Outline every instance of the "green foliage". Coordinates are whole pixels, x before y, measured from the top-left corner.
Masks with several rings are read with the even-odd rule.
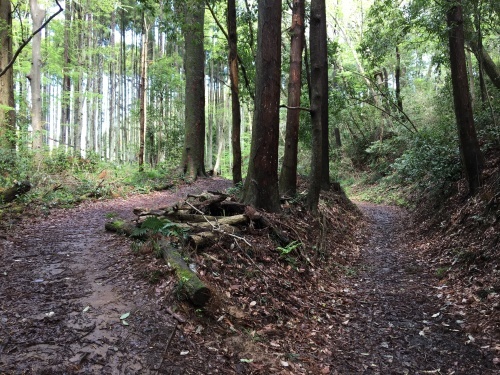
[[[448,125],[441,128],[438,127],[421,131],[413,136],[409,141],[408,148],[401,157],[397,159],[393,165],[396,181],[404,184],[413,185],[422,190],[429,189],[436,189],[440,190],[447,186],[449,182],[456,181],[460,176],[461,167],[458,143],[456,139],[454,127]],[[450,138],[450,134],[455,135]]]
[[[281,256],[284,256],[289,254],[293,251],[304,244],[300,243],[302,242],[295,241],[293,241],[284,247],[277,247],[277,251],[279,252]]]
[[[186,232],[186,228],[182,228],[178,225],[166,219],[162,219],[155,217],[149,217],[141,224],[140,228],[135,228],[131,235],[133,237],[143,237],[144,235],[159,234],[166,236],[171,236],[179,238],[183,238]]]

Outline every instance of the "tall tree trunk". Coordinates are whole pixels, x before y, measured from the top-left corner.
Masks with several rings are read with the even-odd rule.
[[[323,157],[324,132],[323,131],[324,123],[328,124],[328,108],[328,95],[327,84],[328,80],[327,69],[326,30],[326,23],[325,0],[311,0],[310,35],[311,73],[311,93],[312,147],[310,186],[307,199],[308,208],[312,211],[316,211],[318,204],[320,191],[324,181],[323,177],[324,169],[322,164],[326,161]]]
[[[455,112],[458,129],[460,148],[463,163],[468,182],[470,195],[475,195],[478,191],[481,184],[481,174],[484,163],[482,154],[478,143],[469,94],[465,53],[464,46],[464,33],[463,18],[461,0],[449,0],[450,7],[447,13],[447,20],[449,31],[449,42],[451,74]]]
[[[232,133],[231,137],[232,142],[233,164],[232,170],[233,178],[233,185],[242,182],[242,174],[241,170],[242,164],[240,135],[241,137],[241,117],[239,95],[238,57],[237,54],[237,36],[236,13],[236,9],[235,0],[228,0],[227,20],[228,24],[229,48],[229,63],[231,87],[232,122]]]
[[[291,41],[290,62],[288,93],[288,107],[286,124],[285,147],[282,167],[279,181],[280,193],[292,196],[296,195],[297,169],[298,137],[300,118],[300,110],[296,108],[300,107],[301,89],[302,55],[304,44],[304,25],[305,11],[304,0],[294,0],[292,11]]]
[[[15,150],[16,145],[15,122],[15,114],[13,68],[11,67],[5,74],[0,77],[0,148],[6,150]],[[0,68],[1,71],[10,61],[12,57],[12,24],[11,5],[10,1],[2,0],[0,3]]]
[[[248,172],[243,189],[243,201],[257,208],[261,208],[271,212],[277,212],[281,210],[279,198],[278,181],[278,154],[279,132],[279,110],[281,63],[281,26],[282,0],[258,0],[258,45],[256,63],[256,91],[251,150]]]
[[[116,57],[115,46],[115,33],[111,31],[110,36],[110,40],[111,58],[109,64],[109,83],[108,87],[109,97],[109,103],[108,114],[109,118],[108,137],[108,157],[110,161],[116,158],[115,143],[113,142],[115,135],[115,124],[116,114],[115,110],[116,102],[116,66],[115,61]],[[114,30],[116,26],[116,11],[111,14],[111,22],[110,29]]]
[[[147,86],[146,88],[147,80],[147,57],[148,39],[148,35],[149,29],[146,23],[146,19],[144,13],[143,16],[142,40],[141,51],[141,69],[139,91],[140,89],[140,124],[139,147],[139,170],[141,173],[144,169],[145,138],[146,130],[147,99],[146,94]]]
[[[401,94],[401,85],[400,81],[401,75],[401,58],[399,49],[399,45],[396,45],[396,60],[395,75],[396,95],[397,107],[400,112],[403,112],[403,104]]]
[[[204,68],[205,57],[204,50],[204,1],[200,0],[190,0],[185,3],[185,22],[183,22],[183,32],[185,40],[185,79],[186,83],[185,92],[185,134],[182,161],[182,167],[189,178],[195,179],[199,176],[205,176],[204,155],[205,125],[205,101]]]
[[[37,152],[41,151],[43,144],[42,132],[43,130],[42,116],[41,81],[41,66],[42,62],[41,51],[41,33],[37,33],[32,40],[32,63],[31,70],[28,77],[30,81],[31,89],[31,100],[32,104],[31,109],[31,114],[33,137],[33,149]],[[37,0],[30,0],[30,8],[32,20],[32,28],[33,32],[41,27],[46,13],[45,9],[41,8]]]
[[[68,135],[71,118],[71,80],[69,72],[71,60],[70,59],[70,49],[71,11],[71,0],[66,0],[65,3],[64,39],[63,66],[62,91],[61,98],[62,98],[61,107],[61,115],[60,138],[59,136],[60,145],[66,148],[68,143]]]

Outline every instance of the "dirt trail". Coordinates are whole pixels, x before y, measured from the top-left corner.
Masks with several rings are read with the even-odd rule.
[[[443,298],[442,290],[447,285],[439,285],[437,278],[428,267],[419,260],[412,251],[410,238],[404,238],[404,231],[410,224],[408,215],[398,208],[364,203],[358,205],[370,222],[361,257],[362,269],[350,280],[351,286],[345,289],[347,303],[345,309],[346,319],[334,345],[333,355],[341,368],[348,369],[338,373],[361,374],[498,374],[498,369],[494,369],[492,361],[462,329],[466,316],[452,314],[450,307]]]
[[[156,207],[174,203],[190,193],[198,193],[206,189],[226,189],[230,182],[220,179],[199,181],[176,192],[169,191],[101,202],[87,202],[74,209],[53,211],[48,217],[27,221],[1,237],[7,240],[0,240],[0,374],[65,374],[69,373],[124,374],[179,373],[181,368],[174,363],[183,361],[179,354],[182,349],[190,350],[190,344],[180,335],[174,335],[176,322],[161,303],[163,299],[137,270],[137,259],[130,258],[130,241],[104,231],[105,215],[113,212],[124,218],[133,218],[132,208],[139,206]],[[127,327],[120,322],[120,315],[131,311]],[[171,351],[173,357],[167,362],[162,359]]]
[[[137,206],[156,207],[176,202],[188,193],[227,188],[231,183],[221,179],[199,180],[196,184],[177,190],[132,197],[122,200],[87,202],[74,209],[53,211],[50,216],[26,221],[6,234],[0,233],[0,374],[216,374],[251,373],[250,368],[232,366],[230,360],[207,347],[196,344],[176,328],[177,322],[167,310],[163,289],[150,284],[141,272],[141,262],[149,262],[148,258],[130,257],[130,240],[103,231],[106,214],[113,212],[124,218],[133,218],[132,209]],[[408,247],[403,229],[410,223],[404,212],[396,208],[362,203],[360,207],[371,223],[367,229],[359,269],[354,269],[355,273],[335,282],[344,285],[335,302],[336,315],[344,318],[324,323],[316,334],[329,338],[322,352],[332,354],[327,363],[312,363],[314,354],[302,353],[310,365],[322,365],[332,374],[496,374],[492,362],[461,328],[466,316],[454,316],[442,296],[442,287],[426,265],[420,263]],[[123,325],[119,317],[126,312],[132,313],[126,320],[130,325]],[[276,373],[292,374],[283,368]],[[181,354],[190,351],[189,359]]]

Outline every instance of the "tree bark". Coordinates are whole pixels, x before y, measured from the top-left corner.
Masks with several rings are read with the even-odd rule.
[[[236,7],[235,0],[228,0],[227,20],[228,24],[229,50],[229,64],[231,87],[232,122],[232,144],[233,164],[232,168],[233,180],[233,185],[242,182],[242,174],[241,170],[242,166],[241,145],[240,141],[241,129],[241,113],[239,97],[239,81],[238,66],[237,43]]]
[[[256,91],[250,159],[248,171],[243,190],[243,203],[272,212],[277,212],[281,210],[278,186],[278,154],[279,132],[279,109],[281,66],[281,0],[258,0],[258,45],[256,63]]]
[[[400,81],[401,75],[401,58],[400,54],[399,47],[400,46],[396,45],[396,60],[395,75],[396,95],[397,107],[400,112],[403,112],[403,104],[401,94],[401,85]]]
[[[139,146],[139,153],[138,157],[139,171],[143,173],[144,169],[145,143],[146,128],[147,100],[146,92],[147,88],[147,56],[148,36],[149,28],[147,27],[145,15],[143,13],[142,43],[141,46],[141,58],[140,91],[140,123]]]
[[[63,64],[63,71],[61,101],[61,114],[60,135],[59,139],[60,141],[60,145],[66,148],[68,143],[68,135],[71,118],[70,106],[71,96],[71,79],[69,73],[70,65],[71,61],[70,56],[70,49],[71,11],[71,0],[65,0],[64,41]]]
[[[311,108],[312,130],[312,147],[311,166],[310,185],[308,193],[307,202],[308,206],[311,211],[316,211],[318,205],[320,192],[323,180],[324,167],[321,165],[326,161],[323,157],[323,131],[324,123],[328,124],[328,118],[325,119],[328,113],[327,77],[326,25],[325,0],[311,0],[310,38],[311,70]]]
[[[464,46],[464,33],[463,18],[461,0],[449,0],[450,7],[447,13],[447,20],[449,31],[449,40],[450,62],[454,104],[459,137],[461,156],[468,182],[470,195],[475,195],[478,191],[481,184],[481,174],[484,163],[482,154],[478,143],[469,93],[465,53]]]
[[[211,291],[188,266],[183,259],[181,253],[166,240],[161,240],[159,244],[163,254],[165,261],[171,265],[175,269],[177,278],[179,279],[180,285],[179,285],[191,302],[198,307],[203,307],[209,300],[211,296]]]
[[[16,145],[15,138],[15,113],[13,70],[11,66],[5,74],[0,77],[0,148],[4,150],[15,150]],[[5,68],[12,58],[12,25],[11,2],[6,0],[1,0],[0,5],[0,71]]]
[[[33,136],[32,139],[33,150],[39,153],[43,146],[42,131],[43,133],[42,112],[41,89],[41,66],[42,62],[41,51],[41,33],[37,33],[33,38],[32,43],[32,63],[31,70],[28,77],[30,81],[31,89],[31,116]],[[45,9],[41,8],[37,0],[30,0],[30,8],[33,25],[32,26],[33,32],[41,27],[45,16]]]
[[[200,176],[206,176],[204,161],[205,119],[205,105],[204,64],[205,60],[204,45],[204,1],[200,0],[190,0],[183,3],[185,19],[183,23],[183,32],[185,40],[185,78],[186,82],[185,91],[185,131],[184,146],[182,160],[182,168],[189,178],[193,180]]]
[[[304,27],[305,9],[304,0],[294,0],[292,11],[291,43],[289,81],[288,90],[288,106],[294,108],[300,107],[301,89],[302,56],[304,44]],[[300,110],[296,109],[288,109],[287,113],[285,143],[285,147],[283,161],[279,182],[280,194],[294,196],[296,193],[297,171],[298,135],[300,119]]]
[[[488,76],[496,88],[500,91],[500,69],[496,65],[492,58],[484,48],[480,48],[477,42],[470,40],[468,43],[479,62],[483,65],[484,71]]]

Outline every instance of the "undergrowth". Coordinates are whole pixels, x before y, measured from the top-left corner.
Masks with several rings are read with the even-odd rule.
[[[0,153],[0,192],[10,187],[17,181],[29,181],[32,187],[30,191],[17,199],[17,203],[25,205],[30,204],[38,205],[43,208],[62,207],[70,207],[87,199],[124,197],[131,194],[144,193],[149,193],[156,190],[163,190],[171,187],[183,177],[172,168],[167,165],[161,165],[154,169],[147,169],[143,172],[139,172],[137,165],[125,164],[116,164],[102,161],[98,155],[90,154],[86,157],[73,156],[64,151],[55,149],[51,152],[46,152],[38,157],[28,152],[19,152],[15,155],[3,149]]]

